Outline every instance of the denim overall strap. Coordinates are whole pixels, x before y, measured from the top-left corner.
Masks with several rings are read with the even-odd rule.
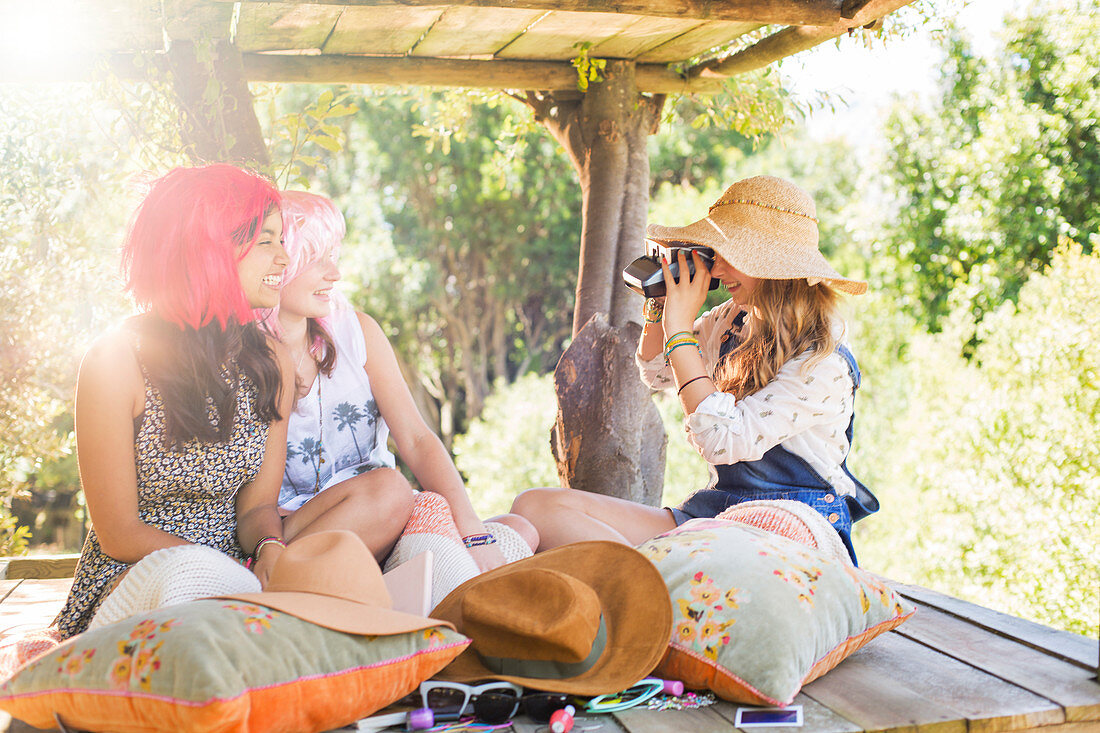
[[[853,477],[843,462],[842,468],[860,490],[868,497],[874,508],[864,505],[853,497],[839,497],[832,486],[819,475],[805,460],[777,444],[758,460],[714,465],[717,481],[712,488],[698,490],[672,511],[679,524],[691,517],[712,517],[731,506],[745,501],[786,499],[804,502],[823,515],[838,532],[855,564],[856,558],[850,535],[854,508],[861,518],[878,509],[878,502],[864,486]],[[842,345],[837,350],[847,361],[854,386],[859,384],[860,375],[851,351]],[[722,343],[719,355],[724,356],[737,342],[731,338]],[[846,432],[850,444],[854,422],[854,414]]]
[[[841,463],[841,468],[852,481],[855,488],[855,496],[844,496],[853,522],[860,520],[879,510],[879,502],[872,492],[852,474],[846,463],[847,455]],[[847,362],[850,376],[853,382],[853,398],[861,383],[861,373],[855,358],[849,348],[842,344],[837,346],[837,351]],[[854,423],[855,415],[854,410],[845,433],[850,447],[854,436]]]

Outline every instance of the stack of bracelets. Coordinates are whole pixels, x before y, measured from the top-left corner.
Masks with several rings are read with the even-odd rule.
[[[687,345],[693,345],[698,351],[699,347],[699,342],[692,331],[682,331],[674,334],[667,339],[665,343],[664,352],[666,364],[669,363],[671,353],[677,348]]]
[[[251,570],[262,548],[269,544],[277,544],[285,549],[286,545],[283,539],[275,536],[266,536],[259,540],[253,550],[252,554],[247,557],[245,561],[245,568]]]
[[[490,533],[485,533],[481,534],[475,534],[462,537],[462,541],[465,547],[469,549],[476,547],[484,546],[493,544],[497,542],[496,538]]]

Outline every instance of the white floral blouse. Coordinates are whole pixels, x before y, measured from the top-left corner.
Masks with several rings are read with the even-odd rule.
[[[766,451],[779,444],[804,460],[842,495],[855,494],[855,487],[841,466],[850,449],[845,433],[854,409],[853,383],[846,360],[838,353],[833,353],[803,374],[802,368],[809,357],[806,353],[787,362],[772,381],[761,390],[738,401],[732,394],[716,391],[706,397],[684,423],[688,440],[710,465],[759,460]],[[694,327],[706,367],[712,376],[717,364],[723,335],[730,329],[741,308],[730,300],[700,316]],[[671,370],[660,353],[654,360],[646,361],[636,358],[642,380],[653,389],[676,389],[676,384]],[[712,468],[712,487],[718,477]],[[843,322],[835,327],[843,334]]]

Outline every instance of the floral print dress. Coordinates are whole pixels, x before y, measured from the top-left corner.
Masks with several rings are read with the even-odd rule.
[[[237,412],[230,440],[224,443],[205,443],[193,440],[174,448],[167,445],[164,406],[160,393],[150,382],[143,369],[146,395],[144,412],[135,421],[135,459],[137,476],[139,516],[143,522],[194,543],[208,546],[241,560],[244,555],[236,536],[237,525],[235,507],[236,492],[256,477],[262,463],[269,424],[260,420],[255,413],[257,391],[251,382],[242,374],[236,396]],[[131,564],[118,561],[104,554],[93,526],[84,544],[68,599],[54,623],[64,639],[84,631],[116,580]],[[211,409],[212,424],[216,424],[216,417]]]

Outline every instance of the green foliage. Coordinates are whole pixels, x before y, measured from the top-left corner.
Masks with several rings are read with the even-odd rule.
[[[58,429],[70,407],[78,359],[93,334],[122,311],[115,250],[125,221],[125,201],[116,151],[121,147],[103,137],[96,115],[106,113],[85,86],[30,90],[20,87],[0,88],[0,107],[20,113],[0,115],[0,230],[5,231],[0,250],[0,415],[0,555],[22,550],[28,536],[8,515],[11,500],[35,486],[38,476],[62,464],[73,448],[71,428]],[[75,470],[71,467],[55,480],[59,490],[71,496],[77,489]]]
[[[293,111],[280,112],[275,101],[281,89],[274,85],[259,88],[257,104],[264,103],[270,120],[268,138],[273,160],[282,165],[274,172],[274,179],[281,189],[293,186],[308,188],[311,180],[307,173],[317,174],[324,164],[319,150],[338,153],[342,150],[346,141],[345,130],[335,122],[358,112],[358,107],[350,101],[352,93],[346,90],[339,91],[333,88],[322,88],[316,98]]]
[[[515,495],[528,488],[560,485],[550,447],[550,436],[556,414],[556,400],[552,373],[544,375],[526,374],[510,384],[499,383],[487,399],[481,415],[471,422],[466,433],[455,438],[453,449],[456,465],[467,480],[467,488],[475,507],[482,517],[508,512]]]
[[[589,50],[592,45],[592,42],[579,42],[573,45],[578,51],[578,55],[571,60],[571,65],[578,71],[577,89],[582,92],[586,92],[590,84],[603,81],[603,74],[606,68],[606,59],[594,59],[589,56]]]
[[[885,509],[858,528],[857,539],[865,564],[891,577],[927,585],[990,607],[1094,637],[1098,629],[1096,549],[1100,544],[1095,498],[1100,495],[1100,446],[1094,436],[1100,416],[1100,368],[1095,357],[1095,344],[1100,342],[1100,307],[1093,295],[1100,286],[1100,256],[1083,254],[1081,246],[1069,243],[1055,252],[1049,270],[1032,276],[1020,289],[1018,303],[1004,303],[978,323],[973,316],[973,291],[962,284],[952,295],[940,334],[915,333],[904,348],[897,337],[878,340],[904,326],[897,315],[876,307],[862,317],[856,345],[870,376],[869,389],[861,391],[854,466],[879,494]],[[962,346],[977,337],[978,345],[970,361],[961,356]]]
[[[905,269],[894,282],[909,309],[935,328],[949,309],[948,295],[958,283],[966,283],[973,291],[970,300],[976,316],[993,309],[1004,299],[1014,299],[1027,276],[1047,264],[1060,237],[1068,237],[1089,250],[1088,234],[1100,230],[1100,203],[1094,194],[1100,187],[1100,79],[1100,52],[1093,40],[1100,31],[1100,12],[1082,12],[1067,2],[1039,7],[1007,24],[1009,39],[991,59],[976,57],[958,31],[949,34],[942,98],[928,111],[900,102],[885,130],[892,143],[887,173],[899,199],[888,229],[888,248]]]

